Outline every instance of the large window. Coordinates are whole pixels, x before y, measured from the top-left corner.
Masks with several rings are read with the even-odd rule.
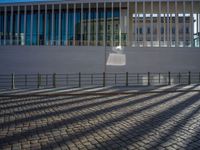
[[[24,6],[21,6],[20,9],[19,24],[19,45],[24,45],[25,43],[25,37],[24,32],[25,34],[24,21],[25,17],[24,16],[25,11],[23,10],[25,9]]]
[[[7,7],[6,18],[6,32],[5,39],[6,37],[5,41],[6,39],[5,43],[6,41],[6,45],[10,45],[10,40],[11,30],[10,26],[11,28],[11,7]]]
[[[113,46],[118,46],[120,44],[119,39],[120,24],[120,16],[119,3],[114,3],[114,7],[113,10],[114,8],[113,13]]]
[[[67,27],[66,29],[67,19],[67,8],[66,10],[67,5],[62,5],[61,8],[61,45],[66,45],[67,44],[66,41],[67,40],[66,37],[67,39],[66,32]]]
[[[75,23],[75,45],[81,45],[81,5],[80,4],[76,4],[76,8]]]
[[[47,8],[47,12],[46,16],[47,14],[46,19],[46,34],[45,32],[46,36],[46,45],[50,45],[51,43],[52,28],[52,5],[48,5]]]
[[[96,4],[94,3],[91,4],[91,8],[90,23],[90,45],[92,46],[96,45],[96,10],[97,12],[96,8]]]
[[[45,39],[45,7],[46,6],[42,5],[41,4],[40,9],[39,24],[39,45],[44,45],[45,41],[44,37]]]
[[[68,45],[71,46],[75,43],[73,42],[74,40],[74,5],[73,4],[69,4],[68,15]]]

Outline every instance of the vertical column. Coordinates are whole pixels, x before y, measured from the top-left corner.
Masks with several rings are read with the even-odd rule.
[[[25,41],[26,37],[26,18],[27,12],[26,14],[27,9],[26,8],[26,4],[24,7],[24,37],[23,44],[21,45],[26,45],[26,41],[25,43],[26,39]]]
[[[158,35],[159,47],[161,47],[161,1],[159,1],[159,15],[158,28]]]
[[[51,38],[51,45],[54,45],[54,3],[52,6],[52,28],[51,33],[52,31]]]
[[[6,20],[7,16],[7,7],[5,5],[4,10],[4,45],[6,45],[6,36],[7,24]]]
[[[58,34],[58,44],[60,47],[61,43],[61,4],[59,4],[59,21]]]
[[[75,38],[76,24],[76,16],[75,18],[76,14],[76,4],[74,4],[74,12],[73,10],[74,14],[74,17],[73,15],[74,19],[74,26],[73,39],[73,45],[74,47],[76,42],[74,41],[76,40]]]
[[[150,32],[151,36],[151,47],[153,47],[153,1],[151,1],[151,34]]]
[[[127,42],[127,46],[130,46],[130,32],[129,19],[130,15],[129,17],[130,6],[130,2],[128,0],[127,5],[127,38],[128,36]]]
[[[169,41],[170,37],[169,39],[170,35],[170,34],[169,30],[170,32],[169,27],[170,29],[169,20],[169,1],[167,1],[167,47],[169,47],[170,42]]]
[[[44,42],[46,46],[46,35],[47,29],[46,31],[47,18],[47,5],[45,5],[45,17],[44,28],[45,26],[44,31]]]
[[[145,1],[143,1],[143,47],[147,46],[146,45],[146,28],[145,30],[146,26],[146,16],[145,12],[146,14],[145,9]]]
[[[81,3],[81,47],[83,44],[83,3]]]
[[[186,40],[186,24],[185,21],[186,23],[185,15],[186,7],[185,9],[186,5],[185,7],[185,1],[183,1],[183,45],[185,48],[186,44],[185,46]]]
[[[104,2],[104,7],[103,5],[104,9],[104,35],[103,33],[104,37],[103,35],[104,39],[103,42],[104,42],[103,46],[107,46],[106,45],[107,38],[106,40],[107,37],[106,32],[107,28],[106,30],[106,2]]]
[[[120,19],[119,24],[119,43],[120,47],[122,44],[121,40],[121,36],[122,32],[121,33],[122,27],[122,14],[121,7],[122,3],[120,1],[119,3],[119,21]]]
[[[68,4],[66,4],[66,14],[67,12],[66,17],[66,46],[68,46],[68,15],[69,17],[68,12]]]
[[[38,40],[37,45],[40,45],[40,5],[38,5],[38,28],[36,29],[38,29],[37,33],[38,31],[37,38],[37,42]]]
[[[90,35],[91,29],[91,3],[89,3],[89,14],[88,27],[88,47],[90,44],[90,37],[91,33]]]
[[[19,20],[20,16],[19,18],[20,12],[20,6],[18,6],[17,9],[17,16],[18,14],[17,19],[17,45],[19,45],[19,35],[20,37],[19,31],[20,33],[19,28]]]
[[[98,46],[98,1],[96,4],[96,46]]]
[[[175,43],[176,47],[179,47],[179,32],[178,34],[179,29],[178,24],[179,26],[178,19],[178,15],[177,4],[177,0],[175,2],[175,12],[176,10],[175,17],[176,22],[175,20],[176,24],[176,45]]]
[[[113,25],[114,25],[113,21],[114,21],[113,17],[115,16],[113,14],[114,10],[113,12],[114,8],[113,10],[114,4],[112,1],[112,7],[111,5],[112,9],[111,7],[112,11],[111,9],[112,13],[112,18],[111,22],[112,20],[111,27],[111,32],[112,36],[111,34],[112,39],[111,42],[111,46],[114,46],[114,42],[113,44],[114,38]]]
[[[10,45],[12,45],[13,41],[12,43],[13,36],[12,38],[13,26],[13,6],[11,6],[11,19],[10,32]],[[26,6],[25,7],[26,9]],[[24,20],[25,20],[25,19],[24,18]]]
[[[138,18],[137,7],[137,1],[135,1],[135,45],[137,48],[138,44],[138,31],[137,33],[138,29],[137,31],[138,25],[138,20],[137,22]]]
[[[193,39],[194,27],[194,16],[193,18],[194,10],[193,1],[191,1],[191,47],[194,47],[194,39],[193,41],[194,37]]]
[[[32,45],[32,37],[33,31],[32,33],[33,29],[33,5],[31,5],[31,25],[30,38],[30,45]]]

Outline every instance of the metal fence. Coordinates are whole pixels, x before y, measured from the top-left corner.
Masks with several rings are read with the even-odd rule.
[[[174,73],[170,72],[166,73],[131,73],[128,72],[124,73],[90,73],[92,74],[86,73],[63,74],[27,74],[8,74],[0,75],[0,88],[3,89],[27,88],[44,88],[69,87],[73,87],[94,86],[125,86],[148,85],[162,85],[181,84],[183,85],[196,83],[200,83],[200,71],[199,73],[195,72],[190,72]]]

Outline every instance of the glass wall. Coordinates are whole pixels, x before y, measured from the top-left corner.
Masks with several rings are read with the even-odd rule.
[[[11,7],[7,7],[6,14],[6,28],[5,39],[6,37],[5,41],[6,45],[10,45],[11,30]]]
[[[96,8],[96,4],[94,3],[91,4],[91,10],[90,8],[91,13],[90,18],[90,45],[92,46],[96,45],[96,23],[97,19],[96,21],[97,17],[96,19],[97,14],[96,13],[97,9]]]
[[[74,35],[74,5],[73,4],[69,4],[68,15],[68,37],[67,35],[68,39],[68,45],[71,46],[75,43],[73,43]]]
[[[45,43],[45,23],[46,25],[45,18],[45,5],[41,5],[40,8],[39,23],[39,45],[44,45]]]
[[[66,34],[67,32],[66,31],[67,27],[66,29],[67,19],[67,5],[62,5],[61,8],[61,45],[65,45],[68,43],[66,42],[67,38]]]
[[[75,45],[81,45],[81,4],[76,4],[76,8],[75,21]]]
[[[199,47],[200,27],[200,1],[195,0],[193,1],[146,1],[116,2],[80,3],[42,4],[38,5],[38,4],[29,5],[0,7],[0,44],[3,45],[52,45],[87,46],[128,46],[128,44],[133,47]]]
[[[112,36],[112,7],[111,9],[112,4],[111,3],[107,3],[106,6],[106,44],[107,46],[111,46]]]
[[[46,17],[46,34],[45,32],[46,36],[46,40],[45,38],[46,45],[50,45],[51,44],[51,40],[52,38],[51,37],[52,33],[51,35],[52,31],[52,5],[47,5],[47,10],[46,14],[47,12]]]
[[[30,36],[31,30],[30,32],[31,28],[30,29],[31,25],[31,6],[27,6],[27,7],[26,11],[27,9],[26,16],[26,36],[25,41],[26,45],[30,45],[31,44],[30,41]]]
[[[25,34],[24,36],[25,32],[24,23],[25,15],[24,17],[25,11],[25,7],[23,6],[21,6],[20,9],[19,24],[19,45],[24,45],[25,43]]]

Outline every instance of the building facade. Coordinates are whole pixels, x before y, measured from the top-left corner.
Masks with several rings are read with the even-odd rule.
[[[113,1],[109,0],[103,1],[99,0],[95,1],[91,0],[87,0],[83,1],[79,0],[72,1],[68,0],[46,2],[0,4],[0,68],[2,72],[31,72],[80,72],[100,72],[104,71],[117,72],[121,72],[128,71],[133,72],[156,71],[199,71],[200,63],[200,0],[127,0]],[[109,54],[114,46],[124,46],[127,62],[125,66],[118,67],[110,66],[106,66],[105,63]]]

